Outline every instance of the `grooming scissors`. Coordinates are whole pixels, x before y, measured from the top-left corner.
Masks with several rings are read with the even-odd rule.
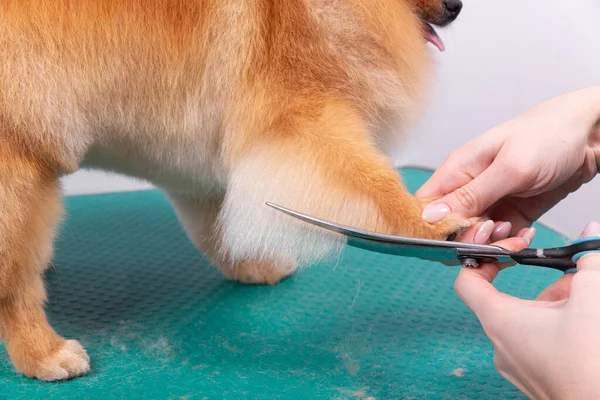
[[[424,260],[440,262],[449,266],[461,265],[466,268],[477,268],[483,263],[494,262],[515,262],[522,265],[537,266],[558,270],[565,273],[576,272],[576,262],[585,254],[600,251],[600,238],[587,238],[579,239],[567,246],[551,248],[527,248],[516,252],[512,252],[497,246],[434,240],[419,239],[380,234],[356,229],[351,227],[327,221],[300,213],[272,203],[267,201],[266,205],[295,218],[327,230],[343,235],[347,238],[347,245],[353,247],[384,254],[416,258]]]

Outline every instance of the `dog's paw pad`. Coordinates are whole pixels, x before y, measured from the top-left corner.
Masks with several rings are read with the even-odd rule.
[[[239,262],[232,268],[224,268],[222,269],[227,278],[246,284],[253,285],[275,285],[285,278],[292,274],[295,268],[278,268],[273,265],[268,263],[252,262]]]
[[[34,373],[35,378],[45,381],[56,381],[65,380],[85,375],[90,371],[90,359],[83,347],[75,340],[67,340],[61,349],[56,352],[42,361]]]

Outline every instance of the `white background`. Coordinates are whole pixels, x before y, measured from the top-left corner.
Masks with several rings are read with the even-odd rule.
[[[446,52],[438,56],[439,70],[431,107],[422,122],[405,145],[394,153],[399,166],[407,164],[435,168],[440,164],[450,151],[473,137],[548,98],[569,91],[600,84],[600,23],[600,0],[464,0],[463,13],[452,27],[440,33],[446,44]],[[585,223],[592,219],[600,219],[600,213],[596,207],[600,198],[600,177],[570,197],[542,218],[542,222],[572,237],[577,236]],[[81,171],[64,179],[65,191],[69,194],[131,190],[150,187],[146,184],[104,173]]]

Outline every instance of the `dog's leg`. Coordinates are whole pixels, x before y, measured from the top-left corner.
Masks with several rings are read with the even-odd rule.
[[[216,224],[219,212],[223,203],[224,195],[194,196],[171,194],[169,196],[182,226],[190,239],[198,249],[209,257],[220,269],[227,278],[236,281],[249,284],[274,284],[293,272],[293,266],[283,269],[274,268],[271,264],[263,262],[253,262],[246,260],[235,262],[218,252],[219,242],[219,237]]]
[[[368,129],[352,111],[339,104],[318,109],[322,116],[307,122],[286,121],[279,132],[263,135],[243,151],[233,166],[225,199],[218,220],[220,253],[239,263],[247,262],[269,264],[286,273],[297,265],[305,265],[335,255],[341,247],[340,239],[276,211],[265,205],[267,201],[332,221],[376,232],[441,240],[471,225],[473,221],[450,218],[438,224],[428,224],[421,218],[422,204],[410,195],[387,159],[379,153],[370,140]]]
[[[15,146],[0,140],[0,333],[16,369],[27,376],[49,381],[66,379],[85,374],[89,369],[89,359],[85,351],[77,341],[62,339],[48,323],[43,307],[46,297],[42,275],[52,256],[52,245],[56,227],[63,213],[57,176],[49,172],[43,165]]]

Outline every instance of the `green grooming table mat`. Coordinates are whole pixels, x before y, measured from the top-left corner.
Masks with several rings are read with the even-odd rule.
[[[92,372],[86,377],[60,383],[44,383],[17,375],[10,364],[4,348],[0,346],[0,398],[13,399],[299,399],[432,399],[525,398],[493,369],[493,349],[476,319],[457,297],[452,288],[458,269],[419,260],[379,255],[348,247],[337,262],[313,266],[273,287],[246,286],[228,281],[190,244],[165,197],[158,191],[78,196],[65,199],[69,216],[60,236],[53,267],[47,274],[49,293],[48,313],[53,326],[65,337],[79,339],[92,358]],[[496,286],[510,294],[533,299],[541,289],[559,277],[561,273],[532,267],[518,266],[501,273]],[[567,239],[539,225],[535,246],[563,245]],[[430,176],[429,172],[405,168],[401,173],[409,188],[414,191]]]

